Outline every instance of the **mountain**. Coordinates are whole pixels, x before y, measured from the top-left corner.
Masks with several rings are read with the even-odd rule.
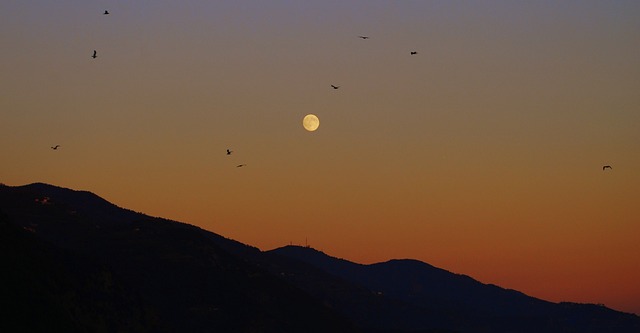
[[[0,185],[0,307],[0,332],[40,332],[44,331],[91,332],[361,332],[370,333],[503,332],[640,332],[640,317],[591,304],[553,303],[531,297],[519,292],[481,283],[467,276],[452,273],[416,260],[393,260],[383,263],[363,265],[335,258],[308,247],[289,246],[266,252],[188,224],[152,217],[116,206],[92,193],[38,183],[16,187]]]
[[[375,314],[377,321],[389,327],[392,322],[406,330],[415,330],[433,327],[470,332],[640,332],[640,316],[618,312],[599,305],[563,302],[558,304],[531,297],[517,291],[502,288],[494,285],[481,283],[468,276],[453,273],[416,260],[396,260],[368,265],[363,265],[332,257],[312,248],[296,246],[287,246],[267,252],[287,257],[310,265],[348,283],[363,287],[382,298],[403,303],[405,307],[422,314],[417,318],[429,320],[398,321],[397,318],[403,313],[385,312]],[[304,275],[290,281],[304,289],[308,289],[306,279]],[[435,314],[439,320],[428,318]],[[328,294],[327,298],[331,299],[334,295]],[[345,313],[349,310],[337,308]]]
[[[272,275],[260,267],[221,248],[212,239],[221,237],[190,225],[147,216],[119,208],[88,192],[75,191],[43,184],[35,184],[19,187],[0,186],[0,210],[2,233],[2,279],[0,283],[0,303],[3,309],[14,309],[0,312],[0,332],[24,331],[109,332],[121,331],[166,332],[357,332],[350,321],[299,289]]]
[[[113,270],[82,255],[53,246],[20,227],[9,223],[9,218],[4,214],[0,214],[0,262],[2,269],[0,276],[0,301],[3,311],[0,312],[0,331],[7,332],[104,332],[120,330],[130,332],[144,332],[157,327],[157,322],[135,292],[125,287],[120,279],[116,278]]]

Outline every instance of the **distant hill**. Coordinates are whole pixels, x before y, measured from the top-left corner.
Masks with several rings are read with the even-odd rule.
[[[312,248],[296,246],[287,246],[267,252],[288,257],[309,264],[335,277],[355,285],[364,287],[372,293],[389,300],[400,301],[417,313],[422,313],[417,318],[429,320],[396,321],[402,313],[387,312],[376,314],[376,319],[388,327],[392,322],[406,330],[425,328],[437,323],[436,327],[469,332],[640,332],[640,318],[636,315],[618,312],[602,306],[591,304],[579,304],[566,302],[557,304],[528,296],[520,292],[478,282],[470,277],[453,273],[416,260],[391,260],[387,262],[368,265],[363,265],[332,257]],[[304,288],[308,278],[290,280]],[[435,314],[439,321],[429,318]],[[328,298],[335,297],[329,293]]]
[[[332,257],[311,248],[290,246],[266,252],[187,224],[149,216],[118,207],[91,193],[39,183],[14,187],[0,185],[0,307],[0,332],[41,332],[50,331],[83,332],[356,332],[375,333],[504,332],[640,332],[640,318],[596,305],[567,303],[556,304],[492,285],[483,284],[467,276],[455,274],[415,260],[396,260],[370,265],[363,265]]]

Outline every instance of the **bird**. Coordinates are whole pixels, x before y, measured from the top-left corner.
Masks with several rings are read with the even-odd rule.
[[[358,36],[358,38],[364,39],[368,39],[371,37],[365,36]]]
[[[612,169],[612,167],[610,165],[606,165],[602,167],[603,172],[605,169]]]
[[[95,50],[94,49],[93,54],[91,57],[94,59],[97,57],[97,51]]]
[[[330,86],[334,89],[339,89],[340,87],[341,86],[332,85]]]
[[[61,146],[59,145],[54,145],[56,146],[52,146],[51,149],[56,150]]]
[[[105,10],[103,14],[103,15],[107,15],[110,14],[108,10]]]
[[[229,150],[231,149],[226,149],[226,155],[231,155],[233,151]]]
[[[237,168],[246,166],[246,164],[240,164],[236,166]]]
[[[415,51],[411,51],[410,53],[411,55],[415,55],[419,52]]]

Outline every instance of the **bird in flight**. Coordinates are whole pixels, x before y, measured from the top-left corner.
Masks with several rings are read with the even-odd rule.
[[[602,167],[603,172],[605,169],[612,169],[612,167],[610,165],[606,165]]]
[[[103,15],[107,15],[110,14],[108,10],[105,10],[103,14]]]
[[[365,36],[358,36],[358,38],[364,39],[368,39],[371,37]]]
[[[341,86],[332,85],[330,86],[334,89],[339,89],[340,87]]]
[[[52,146],[51,149],[56,150],[61,146],[59,145],[54,145],[56,146]]]
[[[246,166],[246,164],[240,164],[236,166],[238,168]]]
[[[95,50],[94,49],[93,54],[91,57],[94,59],[97,57],[97,51]]]
[[[411,51],[410,53],[411,55],[415,55],[419,52],[415,51]]]
[[[226,155],[230,155],[234,152],[230,150],[231,149],[226,149]]]

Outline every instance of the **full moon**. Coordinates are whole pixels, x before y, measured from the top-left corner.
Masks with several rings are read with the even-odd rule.
[[[316,131],[319,126],[319,118],[313,114],[307,114],[303,119],[303,127],[308,131]]]

